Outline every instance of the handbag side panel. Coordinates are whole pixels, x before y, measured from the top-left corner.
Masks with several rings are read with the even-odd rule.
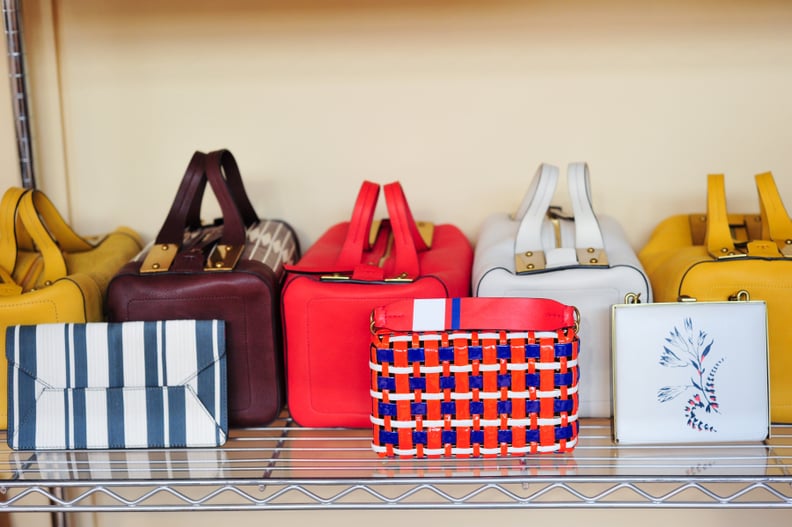
[[[642,301],[651,301],[652,295],[649,281],[617,220],[601,215],[599,219],[610,264],[610,268],[574,268],[520,275],[514,273],[514,242],[518,225],[505,214],[490,216],[483,225],[476,251],[473,270],[473,292],[475,296],[498,297],[545,297],[576,306],[581,314],[580,338],[583,345],[579,360],[581,370],[580,393],[580,415],[584,417],[606,417],[611,415],[611,381],[610,306],[622,302],[627,293],[639,293]]]
[[[296,422],[303,426],[364,428],[370,426],[371,409],[369,359],[370,331],[370,315],[375,307],[406,298],[430,298],[447,296],[446,286],[437,277],[424,277],[410,283],[365,283],[323,282],[319,278],[307,275],[293,275],[284,286],[283,309],[289,410]]]
[[[419,259],[422,276],[435,276],[445,284],[448,297],[463,297],[470,296],[471,272],[473,260],[473,248],[466,236],[456,226],[446,224],[435,226],[434,239],[430,250],[419,253]]]
[[[16,296],[0,298],[0,369],[3,373],[0,377],[0,428],[6,429],[8,422],[8,379],[5,373],[7,369],[6,350],[6,328],[15,325],[25,325],[56,322],[76,322],[99,321],[104,317],[101,310],[102,294],[95,282],[85,275],[76,275],[59,280],[47,287]]]
[[[142,275],[138,273],[140,262],[130,262],[110,283],[107,300],[108,320],[115,321],[178,319],[217,319],[226,321],[229,421],[232,426],[263,426],[277,417],[283,402],[283,374],[278,296],[279,286],[271,271],[261,263],[241,260],[233,272],[166,273]]]
[[[695,298],[700,301],[725,301],[742,289],[748,291],[751,300],[762,300],[766,302],[769,343],[771,420],[775,422],[792,423],[792,354],[789,349],[789,344],[792,340],[792,325],[788,322],[792,316],[792,260],[784,259],[766,260],[741,258],[716,261],[711,260],[691,264],[679,283],[678,294]]]

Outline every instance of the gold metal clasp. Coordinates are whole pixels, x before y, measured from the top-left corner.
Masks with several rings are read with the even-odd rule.
[[[177,244],[166,243],[164,244],[155,244],[148,252],[140,268],[140,273],[153,273],[167,271],[170,267],[176,256],[179,248]]]
[[[729,301],[746,301],[744,302],[750,301],[750,295],[748,291],[746,290],[739,290],[739,291],[735,293],[735,294],[728,297]]]
[[[578,263],[583,266],[602,267],[607,267],[609,263],[606,251],[602,249],[593,248],[580,248],[576,249]]]
[[[575,321],[574,326],[574,330],[577,335],[579,332],[581,321],[581,317],[580,312],[576,306],[573,306],[574,312],[574,319]]]
[[[397,282],[404,283],[411,282],[414,280],[408,276],[407,273],[402,272],[400,275],[394,277],[386,278],[383,280],[386,282]]]
[[[546,259],[543,251],[525,251],[527,252],[515,254],[515,271],[517,274],[533,272],[546,269]]]
[[[640,298],[641,294],[642,293],[636,293],[630,292],[625,295],[624,299],[624,303],[627,304],[640,304],[641,302]]]
[[[347,275],[339,274],[341,273],[335,273],[328,275],[321,275],[320,278],[321,281],[347,281],[351,279],[351,277]]]
[[[787,240],[779,241],[778,244],[779,251],[785,258],[792,258],[792,239],[785,239]]]
[[[207,271],[228,271],[234,269],[244,249],[244,245],[233,245],[218,243],[213,248],[207,258],[207,261],[204,269]]]

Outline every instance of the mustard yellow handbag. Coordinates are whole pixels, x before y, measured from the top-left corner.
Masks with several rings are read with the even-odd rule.
[[[658,225],[646,245],[638,254],[652,285],[655,302],[673,302],[685,298],[703,301],[718,301],[739,298],[765,301],[767,305],[770,364],[770,385],[771,419],[776,422],[792,422],[792,350],[788,349],[792,341],[792,221],[786,212],[771,172],[755,175],[760,201],[760,214],[727,214],[724,175],[709,175],[707,182],[707,214],[676,215],[666,219]]]
[[[142,241],[137,233],[123,226],[96,242],[91,241],[76,234],[64,220],[52,203],[41,191],[12,187],[7,190],[0,202],[0,303],[0,429],[7,427],[7,387],[5,345],[6,327],[10,325],[58,322],[78,322],[99,321],[103,319],[103,298],[109,281],[116,272],[142,248]]]

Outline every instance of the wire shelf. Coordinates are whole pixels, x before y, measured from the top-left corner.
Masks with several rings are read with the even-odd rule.
[[[654,446],[625,446],[612,443],[610,420],[582,419],[579,444],[572,454],[540,455],[519,458],[399,460],[379,458],[370,448],[370,430],[300,428],[284,413],[274,424],[264,428],[231,430],[229,441],[220,449],[203,449],[16,452],[4,448],[0,451],[1,511],[169,511],[202,510],[435,508],[706,507],[792,507],[792,425],[774,425],[772,437],[764,443]]]

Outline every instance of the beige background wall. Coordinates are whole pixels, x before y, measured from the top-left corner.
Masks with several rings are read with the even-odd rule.
[[[538,164],[586,160],[591,164],[595,208],[622,220],[634,245],[641,245],[660,218],[675,212],[703,209],[705,174],[725,171],[731,209],[757,210],[752,175],[769,169],[776,172],[783,196],[792,196],[792,158],[789,154],[792,116],[792,5],[782,1],[514,1],[229,0],[225,1],[31,0],[24,3],[40,185],[70,210],[78,230],[96,232],[115,222],[135,226],[147,236],[155,236],[193,150],[227,147],[235,153],[259,215],[288,219],[298,230],[307,248],[329,224],[346,219],[361,179],[402,182],[418,217],[457,224],[473,239],[486,214],[515,208]]]
[[[307,248],[329,224],[347,219],[360,180],[402,181],[417,217],[460,225],[474,242],[478,226],[489,213],[515,209],[538,163],[586,160],[591,164],[594,202],[599,212],[619,217],[636,249],[644,243],[655,224],[668,214],[703,210],[705,174],[726,172],[730,208],[735,211],[758,210],[752,175],[772,169],[782,194],[792,205],[792,3],[779,0],[554,1],[334,0],[27,0],[23,2],[38,182],[83,233],[98,233],[118,224],[132,225],[150,239],[157,233],[192,151],[228,147],[235,153],[254,204],[261,216],[284,218],[295,226]],[[510,511],[498,516],[508,523],[529,517],[549,522],[560,513],[570,521],[605,520],[618,524],[664,522],[676,517],[706,525],[743,524],[759,513],[765,525],[790,519],[784,511],[617,512]],[[0,86],[0,183],[18,178],[6,86]],[[299,524],[320,521],[342,525],[376,521],[372,512],[326,514],[276,514],[256,517]],[[200,514],[144,517],[153,524],[215,524],[228,516]],[[87,524],[139,524],[136,516],[88,515]],[[478,514],[458,513],[459,523],[489,521]],[[401,522],[414,520],[419,514],[405,513]]]

